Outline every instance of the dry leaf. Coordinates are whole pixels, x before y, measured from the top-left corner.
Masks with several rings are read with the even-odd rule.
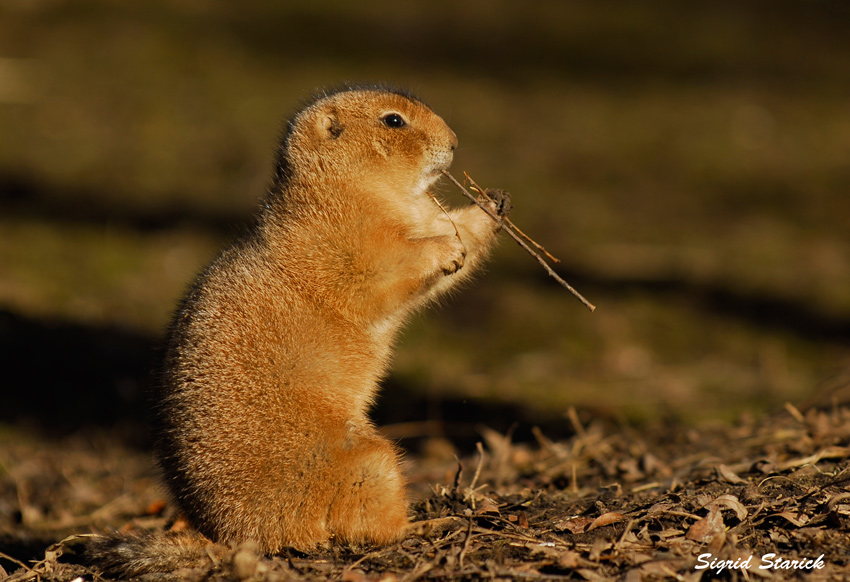
[[[717,506],[718,507],[730,509],[734,511],[739,521],[743,521],[748,514],[747,510],[735,496],[726,494],[727,495],[722,495],[703,506],[707,509]]]
[[[660,502],[655,504],[647,510],[647,515],[650,516],[662,514],[674,507],[674,504],[669,502]]]
[[[588,532],[598,528],[622,521],[626,519],[624,515],[618,512],[608,512],[598,517],[589,525],[585,531]]]
[[[522,511],[519,515],[519,520],[518,524],[520,528],[527,529],[529,526],[529,524],[526,512]]]
[[[783,518],[787,521],[793,525],[797,527],[803,527],[809,520],[808,516],[801,514],[795,514],[790,511],[784,511],[775,515]]]
[[[478,507],[475,511],[476,515],[491,514],[500,515],[500,511],[498,506],[495,502],[488,498],[481,501]]]
[[[827,508],[832,511],[846,515],[850,513],[848,504],[843,504],[840,502],[850,499],[850,493],[845,492],[843,493],[837,494],[830,498],[827,504]]]
[[[733,484],[743,484],[747,482],[747,481],[738,476],[735,472],[724,464],[721,464],[716,467],[716,469],[719,478],[723,481]]]
[[[841,459],[850,457],[850,447],[830,446],[822,449],[816,453],[806,457],[795,459],[778,464],[774,469],[780,472],[788,469],[802,466],[808,464],[814,464],[823,459]]]
[[[553,528],[557,531],[562,531],[567,530],[574,534],[584,533],[586,529],[594,520],[591,518],[583,516],[578,516],[570,518],[555,523]]]
[[[722,534],[725,535],[725,527],[719,507],[715,505],[711,507],[707,516],[694,523],[689,529],[685,537],[690,540],[702,543],[708,543],[717,536]]]

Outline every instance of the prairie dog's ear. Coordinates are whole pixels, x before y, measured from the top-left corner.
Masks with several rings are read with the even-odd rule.
[[[336,110],[328,110],[322,112],[319,117],[320,133],[324,138],[331,139],[337,139],[342,134],[344,127],[340,122]]]

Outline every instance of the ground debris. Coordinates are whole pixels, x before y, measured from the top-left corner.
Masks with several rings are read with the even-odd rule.
[[[735,426],[689,427],[611,427],[592,421],[583,426],[573,410],[569,418],[579,429],[571,440],[551,441],[537,430],[535,443],[512,443],[509,438],[485,429],[477,453],[446,468],[447,481],[413,492],[411,535],[396,545],[377,549],[335,548],[323,555],[260,556],[251,544],[224,549],[207,568],[166,573],[156,580],[343,580],[361,582],[461,579],[466,580],[694,580],[707,579],[752,580],[801,574],[809,580],[835,579],[850,566],[850,408],[834,406],[828,410],[784,411],[757,421],[743,421]],[[81,535],[113,528],[152,530],[167,527],[170,509],[162,504],[145,454],[81,440],[55,443],[2,444],[0,463],[0,569],[17,582],[30,580],[61,581],[104,579],[79,563]]]

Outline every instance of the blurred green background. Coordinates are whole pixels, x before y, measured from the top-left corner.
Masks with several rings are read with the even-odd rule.
[[[505,188],[514,194],[513,221],[563,260],[559,272],[599,307],[593,315],[549,278],[534,261],[506,237],[484,276],[444,305],[414,318],[399,348],[388,388],[393,406],[406,408],[398,392],[416,399],[500,403],[558,417],[569,405],[631,419],[725,417],[807,400],[850,366],[850,7],[842,1],[588,2],[552,1],[303,2],[169,0],[123,3],[100,0],[3,0],[0,7],[0,344],[5,419],[84,418],[92,406],[109,418],[116,406],[134,410],[147,379],[148,353],[162,335],[172,308],[196,272],[245,225],[270,179],[274,148],[284,121],[316,89],[349,81],[386,81],[415,91],[452,126],[461,141],[452,170],[458,177],[466,170],[483,186]],[[447,183],[439,190],[456,205],[466,203]],[[424,418],[429,413],[417,405],[403,419]]]

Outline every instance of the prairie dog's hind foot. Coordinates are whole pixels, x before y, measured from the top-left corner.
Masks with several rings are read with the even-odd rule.
[[[398,453],[391,443],[377,434],[365,434],[347,440],[339,450],[336,462],[336,471],[339,481],[336,496],[331,503],[328,519],[328,525],[335,538],[344,543],[386,545],[400,540],[406,534],[409,522],[404,480],[400,470]]]

